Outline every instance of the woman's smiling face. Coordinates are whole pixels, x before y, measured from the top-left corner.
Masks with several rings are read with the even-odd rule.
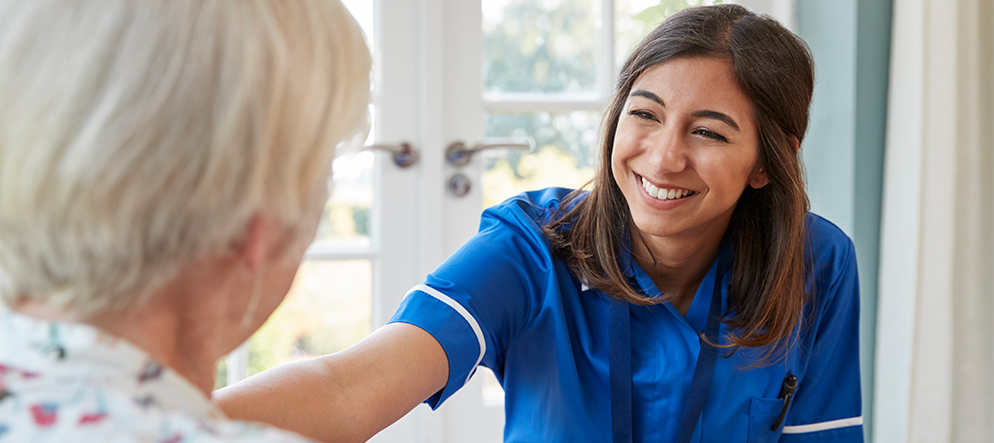
[[[649,237],[709,238],[723,235],[739,198],[746,186],[761,187],[768,182],[759,160],[758,131],[753,118],[754,109],[751,102],[739,88],[729,62],[721,59],[702,57],[681,57],[653,67],[643,72],[634,83],[619,120],[614,140],[611,165],[614,177],[627,201],[637,231]]]

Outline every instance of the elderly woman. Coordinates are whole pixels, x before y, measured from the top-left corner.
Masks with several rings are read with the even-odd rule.
[[[365,131],[371,58],[358,25],[338,0],[246,1],[141,0],[131,1],[0,0],[0,294],[9,311],[0,316],[0,441],[302,441],[303,437],[273,428],[229,420],[210,402],[216,360],[238,346],[260,327],[285,296],[326,201],[331,162],[339,142],[354,140]]]

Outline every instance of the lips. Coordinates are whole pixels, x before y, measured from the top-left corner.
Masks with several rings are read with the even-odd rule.
[[[697,193],[689,189],[665,187],[661,188],[653,184],[643,177],[639,176],[643,188],[649,196],[653,197],[659,200],[677,200],[689,197]]]

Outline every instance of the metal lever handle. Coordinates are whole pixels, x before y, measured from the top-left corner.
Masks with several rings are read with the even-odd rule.
[[[369,151],[376,150],[385,151],[391,153],[395,164],[402,168],[406,168],[415,164],[419,158],[419,151],[411,144],[406,142],[402,142],[398,144],[377,144],[364,146],[363,149]]]
[[[470,161],[473,154],[482,150],[497,149],[532,150],[532,143],[512,142],[478,143],[469,148],[464,142],[458,141],[450,144],[446,150],[446,158],[448,162],[454,166],[459,167],[467,165]]]

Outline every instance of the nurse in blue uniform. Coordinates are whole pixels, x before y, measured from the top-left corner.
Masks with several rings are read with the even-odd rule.
[[[773,20],[732,4],[688,9],[671,17],[642,41],[625,63],[606,120],[599,170],[589,190],[548,189],[522,194],[484,212],[479,233],[410,291],[388,325],[343,353],[274,369],[218,393],[218,402],[232,416],[271,422],[318,438],[364,440],[423,400],[435,408],[462,387],[480,364],[493,370],[506,391],[506,442],[851,442],[863,440],[858,355],[858,285],[853,243],[834,224],[809,212],[798,151],[806,129],[813,82],[813,65],[805,43]]]

